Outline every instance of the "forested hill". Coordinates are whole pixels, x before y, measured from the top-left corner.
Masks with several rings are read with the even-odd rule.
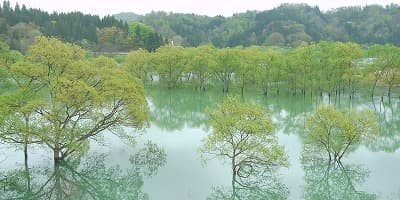
[[[203,16],[192,14],[181,14],[161,12],[153,12],[141,17],[139,20],[152,27],[158,32],[176,44],[181,44],[187,46],[195,46],[207,43],[211,43],[218,47],[230,47],[240,45],[246,46],[255,45],[273,45],[296,46],[302,41],[308,41],[306,42],[325,40],[332,41],[353,41],[361,44],[386,43],[390,43],[400,46],[400,6],[395,4],[384,7],[377,5],[372,5],[364,7],[345,7],[339,8],[326,12],[321,12],[318,7],[312,7],[305,4],[284,4],[274,9],[266,11],[249,11],[245,13],[236,14],[231,17],[225,17],[219,16],[213,17]],[[123,19],[129,19],[126,12]],[[117,19],[121,15],[115,15]],[[137,15],[134,19],[138,19]]]
[[[80,12],[64,13],[52,13],[50,14],[39,9],[27,8],[23,5],[16,4],[15,7],[11,7],[9,1],[4,1],[0,8],[0,37],[1,41],[5,41],[11,48],[26,52],[29,45],[31,45],[36,37],[42,35],[56,37],[66,41],[78,44],[87,49],[98,51],[127,51],[142,48],[152,51],[164,44],[164,41],[160,34],[156,33],[152,28],[140,23],[132,23],[128,25],[128,23],[116,19],[112,16],[106,16],[102,18],[95,15],[86,15]]]

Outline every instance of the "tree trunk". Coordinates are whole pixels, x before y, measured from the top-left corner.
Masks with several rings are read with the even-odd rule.
[[[264,96],[267,96],[268,94],[268,83],[266,83],[264,87],[263,92]]]
[[[276,90],[278,97],[280,93],[280,88],[278,83],[277,88],[277,92]]]
[[[30,195],[31,191],[31,184],[30,173],[28,163],[27,145],[27,142],[25,142],[24,147],[25,161],[24,161],[26,177],[27,182],[27,186],[28,196]]]
[[[28,142],[26,138],[24,140],[24,160],[26,164],[28,161]]]
[[[393,84],[389,85],[388,92],[388,98],[390,101],[391,95],[392,85]]]
[[[58,162],[62,161],[62,158],[60,154],[61,153],[59,148],[57,147],[56,146],[53,150],[54,156],[54,160],[55,164],[60,163]]]
[[[378,79],[377,78],[374,82],[373,88],[371,94],[372,98],[374,95],[374,94],[376,87]]]

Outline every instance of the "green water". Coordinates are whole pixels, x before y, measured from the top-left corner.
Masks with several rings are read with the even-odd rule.
[[[165,90],[161,89],[147,88],[148,99],[152,115],[151,120],[151,127],[139,135],[135,145],[125,143],[109,133],[105,133],[103,138],[97,138],[100,143],[91,140],[91,146],[88,153],[81,157],[77,157],[57,167],[53,166],[52,152],[40,146],[31,146],[28,162],[25,166],[22,149],[0,143],[0,199],[141,199],[170,200],[215,199],[230,195],[231,177],[229,164],[221,160],[210,160],[206,164],[202,163],[198,149],[202,140],[212,130],[204,112],[207,107],[211,107],[223,99],[223,95],[218,91],[208,91],[203,93],[190,89]],[[248,92],[242,97],[242,101],[252,101],[267,107],[271,114],[276,127],[276,132],[290,159],[290,168],[284,168],[264,179],[260,179],[260,184],[267,184],[269,189],[265,191],[280,199],[400,199],[400,150],[400,99],[391,100],[378,98],[372,99],[367,95],[359,94],[351,99],[344,94],[341,98],[313,97],[272,96],[267,98],[256,92]],[[342,108],[369,109],[375,111],[382,132],[379,138],[361,144],[342,161],[342,165],[328,165],[322,160],[303,161],[301,156],[307,156],[303,151],[304,131],[304,118],[308,112],[312,112],[322,101]],[[250,190],[239,193],[243,199],[260,199]]]

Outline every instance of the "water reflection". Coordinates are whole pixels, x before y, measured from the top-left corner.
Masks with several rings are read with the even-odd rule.
[[[277,200],[288,199],[289,191],[286,185],[283,184],[280,179],[276,174],[272,173],[268,173],[261,176],[257,177],[257,174],[253,174],[251,178],[247,181],[242,182],[242,180],[233,180],[234,184],[230,187],[226,187],[220,186],[212,188],[212,193],[206,199],[213,200],[235,200],[266,199]]]
[[[377,198],[375,194],[371,194],[367,192],[356,189],[363,184],[367,179],[370,173],[360,165],[345,165],[338,161],[332,161],[308,152],[304,152],[302,159],[303,168],[305,172],[305,178],[304,199],[315,200],[327,200],[360,199],[364,200],[375,199]]]
[[[369,141],[366,146],[373,151],[377,151],[394,152],[400,148],[400,101],[395,101],[393,98],[391,101],[387,100],[385,101],[378,99],[373,99],[371,103],[375,111],[377,120],[380,127],[380,137],[375,140]]]
[[[144,176],[151,176],[158,172],[156,171],[166,163],[166,155],[164,150],[151,143],[147,143],[145,147],[130,157],[130,163],[129,167],[125,169],[118,166],[107,164],[107,156],[103,154],[95,154],[87,155],[85,160],[76,159],[56,164],[50,168],[26,168],[3,172],[0,178],[0,191],[1,195],[0,199],[66,199],[102,199],[106,200],[111,199],[148,199],[148,195],[142,191],[143,181]]]
[[[289,96],[285,95],[265,97],[258,92],[247,91],[243,97],[243,101],[251,101],[264,106],[268,108],[272,116],[277,132],[285,141],[286,148],[290,151],[296,151],[291,154],[292,167],[283,180],[292,190],[290,196],[280,190],[271,189],[271,193],[275,193],[283,199],[287,198],[300,199],[375,199],[375,195],[368,191],[373,191],[382,199],[388,199],[387,197],[381,198],[381,193],[388,194],[394,190],[385,186],[381,177],[392,177],[393,179],[387,181],[389,186],[398,187],[396,173],[391,169],[385,174],[385,165],[378,162],[386,161],[395,167],[399,164],[395,160],[400,144],[400,100],[392,98],[390,102],[386,99],[382,101],[375,99],[374,103],[368,94],[356,94],[351,100],[346,94],[339,98],[334,96],[330,99],[325,96]],[[380,136],[355,147],[355,151],[350,153],[348,157],[343,160],[343,165],[329,163],[326,154],[306,162],[300,159],[299,152],[294,146],[302,147],[307,136],[304,132],[304,121],[307,114],[314,111],[321,102],[345,109],[349,108],[356,109],[366,109],[374,111],[381,127]],[[210,90],[202,93],[187,88],[168,91],[154,88],[147,89],[149,99],[152,104],[152,124],[161,128],[163,132],[180,131],[186,127],[208,129],[210,126],[204,113],[205,107],[212,107],[223,99],[222,92]],[[234,187],[225,185],[217,186],[222,183],[214,183],[213,193],[208,195],[209,199],[232,199],[233,192],[242,199],[263,199],[264,194],[255,192],[248,188],[253,188],[255,184],[249,184],[246,188],[236,183]],[[381,155],[370,151],[381,151],[390,152],[385,159],[379,156]],[[361,163],[364,165],[353,165],[345,162],[348,161]],[[303,194],[301,188],[297,189],[297,185],[305,185]],[[277,185],[282,185],[286,188],[283,183],[276,178]],[[232,177],[227,177],[226,184],[230,183]],[[217,169],[216,172],[207,172],[207,174],[218,174]],[[371,170],[371,176],[369,176],[368,170]],[[262,183],[262,179],[257,179]]]
[[[153,124],[162,129],[167,131],[182,130],[185,126],[194,127],[199,127],[207,129],[209,128],[209,123],[206,116],[204,114],[205,107],[211,106],[221,101],[223,97],[221,93],[213,92],[207,92],[207,93],[196,91],[192,88],[188,88],[176,90],[166,90],[162,88],[151,88],[147,89],[148,97],[151,103],[151,120]]]

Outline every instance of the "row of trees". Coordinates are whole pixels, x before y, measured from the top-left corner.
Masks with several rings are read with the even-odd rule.
[[[42,35],[60,38],[65,41],[76,43],[87,49],[99,51],[124,51],[141,48],[151,51],[165,43],[161,35],[153,31],[153,29],[143,24],[135,23],[129,25],[125,22],[118,20],[111,16],[106,16],[102,18],[92,15],[86,15],[79,12],[65,13],[54,13],[50,14],[38,9],[26,8],[26,6],[17,4],[13,9],[8,1],[4,1],[2,6],[0,6],[0,38],[8,43],[12,49],[16,49],[26,54],[28,46],[34,43],[36,37]]]
[[[264,11],[248,11],[244,13],[239,13],[229,17],[217,16],[213,17],[190,14],[184,14],[160,12],[153,12],[140,18],[141,21],[150,26],[167,38],[185,46],[195,46],[211,43],[218,47],[233,47],[239,45],[247,46],[256,45],[270,45],[295,46],[299,45],[301,41],[310,42],[317,42],[323,40],[344,42],[349,41],[356,42],[362,44],[383,44],[388,43],[400,45],[400,40],[398,36],[400,33],[400,9],[399,5],[394,4],[384,7],[377,5],[371,5],[363,7],[344,7],[331,10],[327,12],[323,12],[317,7],[312,7],[306,4],[282,4],[275,9]],[[120,19],[127,19],[127,13],[121,15],[114,15]],[[137,20],[137,15],[133,14],[133,19]]]
[[[187,48],[169,45],[161,47],[153,53],[149,53],[143,50],[131,51],[126,58],[125,63],[126,68],[136,76],[147,83],[159,80],[162,85],[168,88],[173,88],[188,84],[193,85],[197,88],[204,91],[211,86],[220,86],[223,92],[229,92],[234,85],[243,92],[249,87],[260,89],[266,95],[273,92],[279,94],[282,90],[287,91],[294,95],[299,94],[314,93],[340,96],[345,90],[352,95],[363,85],[369,85],[371,89],[371,94],[374,95],[376,86],[386,86],[389,97],[392,90],[400,84],[400,48],[390,45],[374,45],[365,50],[357,43],[326,42],[309,44],[303,43],[300,47],[291,49],[269,48],[253,46],[247,48],[239,47],[218,49],[209,45]]]

